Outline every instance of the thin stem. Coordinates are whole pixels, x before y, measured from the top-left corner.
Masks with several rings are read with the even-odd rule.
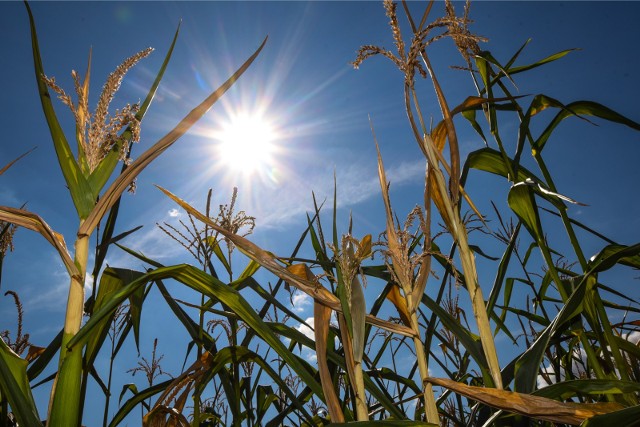
[[[425,407],[426,421],[430,423],[439,424],[439,419],[438,410],[433,390],[432,384],[426,380],[430,376],[428,370],[428,360],[424,348],[424,344],[418,335],[413,337],[413,338],[423,391],[423,396]],[[414,331],[419,331],[419,325],[416,311],[414,309],[411,314],[411,325]],[[406,297],[411,301],[411,294]],[[412,302],[408,301],[406,302],[409,304]]]

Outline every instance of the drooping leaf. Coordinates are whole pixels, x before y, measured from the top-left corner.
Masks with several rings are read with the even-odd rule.
[[[78,277],[82,277],[78,269],[69,254],[63,236],[51,229],[47,223],[39,216],[26,210],[0,206],[0,220],[15,224],[37,232],[43,236],[57,251],[67,270],[71,276]]]
[[[561,326],[580,313],[583,309],[583,304],[588,287],[596,285],[593,282],[593,276],[586,276],[575,289],[553,321],[539,334],[535,342],[518,359],[515,366],[515,390],[520,392],[527,393],[533,392],[535,388],[537,376],[549,342],[554,335],[562,330]]]
[[[577,101],[569,104],[557,114],[533,145],[532,149],[534,153],[538,153],[542,151],[552,133],[561,122],[568,117],[579,115],[588,115],[598,117],[613,122],[625,125],[635,130],[640,130],[640,123],[634,121],[616,112],[601,104],[590,101]]]
[[[314,331],[318,369],[322,386],[326,400],[328,412],[332,420],[339,423],[344,422],[344,416],[335,389],[327,363],[327,341],[329,333],[329,326],[332,310],[329,308],[314,301]]]
[[[539,396],[483,387],[471,386],[448,379],[440,378],[429,378],[426,380],[433,384],[441,386],[463,395],[471,399],[502,410],[527,416],[536,419],[558,423],[576,425],[593,416],[612,412],[620,409],[622,405],[615,403],[597,403],[591,404],[565,403]]]
[[[593,256],[589,263],[589,270],[593,272],[601,272],[610,269],[616,264],[623,264],[638,269],[640,268],[640,243],[630,246],[628,246],[613,244],[607,246],[601,250],[598,254]]]
[[[143,273],[131,270],[114,269],[109,267],[102,274],[94,306],[94,310],[98,310],[103,307],[113,294],[124,287],[128,283],[140,277]],[[93,365],[96,357],[109,332],[110,323],[114,320],[117,307],[100,322],[96,323],[95,328],[91,333],[91,336],[87,343],[85,354],[85,363],[89,366]],[[139,329],[138,325],[134,330],[136,334],[136,342],[138,342]],[[140,316],[138,311],[137,316],[132,316],[137,318],[135,324],[139,325]]]

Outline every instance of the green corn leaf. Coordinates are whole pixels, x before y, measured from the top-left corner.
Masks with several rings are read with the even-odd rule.
[[[353,355],[355,363],[361,363],[362,361],[366,339],[365,322],[367,312],[365,298],[361,283],[357,277],[354,276],[351,287],[351,304],[350,311],[353,331],[352,335],[353,341]]]
[[[574,48],[570,49],[567,49],[556,53],[546,57],[534,63],[522,66],[512,67],[507,67],[507,72],[511,75],[517,74],[526,71],[539,67],[543,65],[557,60],[565,56],[569,53],[579,49]]]
[[[247,278],[251,277],[258,271],[261,266],[259,263],[254,260],[250,260],[249,262],[239,277],[230,284],[231,285],[232,285],[244,282]]]
[[[153,396],[163,392],[175,380],[169,379],[138,392],[137,387],[133,384],[128,384],[124,386],[120,396],[120,401],[127,391],[131,391],[134,395],[126,401],[124,405],[120,408],[109,424],[109,427],[115,427],[121,425],[121,423],[128,414],[140,404],[142,404],[146,406],[145,401]]]
[[[204,389],[219,370],[224,369],[227,364],[235,363],[251,362],[257,365],[278,385],[280,389],[306,418],[311,418],[311,416],[305,408],[304,403],[299,401],[295,394],[285,382],[281,375],[273,369],[265,359],[258,354],[245,347],[239,346],[231,346],[220,349],[215,355],[206,376],[196,385],[196,393],[204,393]]]
[[[591,379],[566,381],[549,385],[532,393],[534,395],[563,401],[575,397],[590,395],[596,396],[606,394],[616,394],[635,393],[640,392],[640,383],[631,381],[611,380],[605,380],[590,378]]]
[[[608,427],[612,426],[621,427],[636,427],[639,425],[640,413],[640,405],[638,405],[604,415],[598,415],[588,419],[583,422],[579,427]]]
[[[540,246],[544,245],[544,237],[533,190],[530,186],[523,183],[513,185],[509,192],[508,199],[508,203],[510,207],[522,221],[529,232]]]
[[[37,408],[33,399],[26,370],[27,366],[27,361],[21,358],[7,346],[3,339],[0,339],[0,388],[3,398],[7,399],[17,420],[19,425],[30,426],[41,426],[40,419],[38,415]]]
[[[270,407],[274,405],[279,399],[278,395],[276,395],[271,386],[263,385],[258,385],[256,392],[256,411],[257,415],[256,424],[258,425],[262,425],[262,422]]]
[[[35,74],[41,103],[49,128],[60,167],[64,177],[76,210],[80,219],[85,219],[94,207],[96,201],[89,183],[83,174],[73,154],[56,116],[48,89],[42,78],[44,73],[34,19],[29,5],[25,2],[30,24]]]
[[[401,419],[406,417],[398,408],[395,401],[388,397],[386,393],[375,384],[366,372],[364,372],[364,381],[366,389],[393,417]],[[272,322],[268,324],[274,333],[290,339],[294,343],[298,343],[310,349],[315,349],[315,342],[311,339],[296,329],[285,325],[281,323],[276,323]],[[327,356],[328,361],[338,366],[344,371],[346,371],[345,359],[343,355],[336,352],[328,347]],[[345,419],[349,416],[345,411]]]
[[[470,153],[465,163],[465,169],[475,169],[513,179],[512,177],[509,177],[509,170],[500,152],[490,148],[483,148]],[[518,168],[516,183],[524,181],[528,178],[536,182],[543,182],[531,172],[522,166]],[[515,166],[515,162],[512,166]]]
[[[402,427],[416,426],[425,427],[437,427],[438,425],[422,421],[404,420],[399,420],[389,419],[387,420],[378,420],[364,421],[352,422],[348,423],[349,426],[358,427]],[[345,425],[343,424],[331,423],[326,426],[329,427],[337,427]]]
[[[422,297],[422,301],[437,317],[458,339],[462,345],[475,361],[478,365],[487,383],[493,383],[481,342],[479,337],[473,334],[462,326],[458,320],[456,319],[426,294]]]
[[[135,278],[140,277],[143,273],[130,270],[124,270],[108,268],[102,274],[93,310],[99,310],[108,301],[112,294],[121,289],[126,285],[127,281],[123,280],[122,276],[129,276],[128,281],[132,281]],[[96,324],[95,328],[92,332],[87,344],[85,352],[85,366],[92,366],[98,353],[108,334],[110,325],[114,318],[117,307],[115,307],[113,311]],[[138,333],[139,327],[133,329]],[[139,314],[137,323],[139,324]],[[138,341],[138,336],[135,340]]]
[[[506,64],[504,68],[509,69],[513,64],[517,58],[528,44],[530,43],[532,39],[528,38],[523,44],[516,52]]]
[[[39,355],[39,356],[29,367],[27,371],[27,375],[30,382],[31,381],[38,377],[58,352],[60,348],[62,340],[63,330],[60,331],[47,347],[45,349],[43,353]]]
[[[274,349],[316,395],[322,398],[322,390],[320,385],[297,357],[288,350],[279,339],[268,327],[251,306],[237,291],[194,267],[182,264],[176,266],[159,268],[141,276],[119,291],[115,292],[106,304],[99,310],[95,312],[91,318],[70,341],[68,345],[70,349],[83,344],[90,338],[90,334],[95,325],[140,287],[149,282],[161,279],[172,278],[195,290],[211,298],[219,300],[228,307],[263,339],[270,347]]]
[[[554,118],[536,141],[532,147],[534,154],[541,152],[555,128],[565,119],[568,117],[579,115],[586,115],[598,117],[609,121],[622,124],[636,130],[640,130],[640,123],[634,121],[616,112],[601,104],[590,101],[577,101],[566,105]]]
[[[592,259],[589,263],[589,270],[592,272],[599,272],[607,270],[611,268],[618,263],[638,269],[640,268],[640,243],[631,246],[627,246],[614,244],[609,245],[604,248],[596,255]]]
[[[515,247],[522,222],[518,222],[516,226],[509,242],[501,258],[491,291],[487,303],[487,312],[491,313],[503,286],[509,263]]]
[[[210,237],[206,239],[206,243],[212,248],[214,253],[225,269],[225,270],[230,277],[232,273],[231,267],[224,253],[223,252],[218,240],[213,238],[214,237]]]
[[[582,280],[550,325],[545,328],[540,334],[532,346],[516,361],[515,370],[515,390],[524,393],[530,393],[534,391],[539,368],[542,362],[550,340],[556,333],[564,331],[562,327],[571,319],[582,312],[584,299],[587,291],[590,286],[595,286],[592,276],[587,276],[587,278]]]
[[[531,102],[529,107],[523,117],[520,124],[516,152],[514,156],[515,170],[518,169],[520,162],[520,158],[524,148],[525,141],[528,136],[530,137],[530,126],[531,118],[535,115],[546,109],[551,107],[565,109],[564,105],[558,101],[543,94],[539,94],[534,97]]]

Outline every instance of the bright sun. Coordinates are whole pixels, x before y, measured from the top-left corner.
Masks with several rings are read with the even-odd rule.
[[[223,125],[220,132],[216,137],[219,142],[218,151],[221,163],[228,167],[244,174],[251,174],[270,165],[274,149],[273,142],[276,136],[274,129],[263,117],[248,115],[238,115]]]

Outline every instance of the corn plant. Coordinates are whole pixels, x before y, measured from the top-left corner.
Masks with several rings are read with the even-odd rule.
[[[150,104],[170,58],[178,35],[177,31],[160,70],[144,102],[140,105],[128,105],[110,117],[108,109],[111,101],[127,71],[140,60],[151,53],[151,49],[145,49],[125,60],[109,77],[103,88],[95,112],[89,112],[88,101],[91,65],[90,58],[84,78],[74,71],[73,76],[77,98],[76,102],[45,73],[41,58],[34,19],[29,5],[25,3],[30,22],[35,75],[42,106],[50,131],[58,161],[78,217],[78,229],[73,246],[73,259],[62,236],[51,229],[41,217],[25,210],[7,207],[0,208],[0,219],[38,232],[56,249],[70,276],[70,282],[64,326],[60,342],[54,344],[60,351],[57,373],[53,383],[46,425],[59,426],[80,425],[83,389],[86,385],[86,374],[104,340],[108,321],[81,328],[85,302],[84,285],[88,259],[89,240],[101,221],[118,202],[122,193],[133,184],[137,175],[186,132],[228,90],[250,65],[264,46],[264,42],[252,56],[222,85],[193,110],[171,131],[133,161],[105,188],[119,161],[128,157],[129,145],[140,138],[140,124]],[[17,356],[3,341],[1,345],[2,395],[8,399],[13,412],[21,425],[39,425],[40,421],[29,387],[25,361]],[[49,90],[54,91],[71,110],[75,118],[77,147],[75,155],[58,121]],[[107,303],[113,291],[123,283],[116,279],[105,285],[105,292],[99,290],[95,300],[94,310]],[[77,337],[82,329],[90,336],[80,344]],[[112,307],[110,314],[112,318],[117,307]]]

